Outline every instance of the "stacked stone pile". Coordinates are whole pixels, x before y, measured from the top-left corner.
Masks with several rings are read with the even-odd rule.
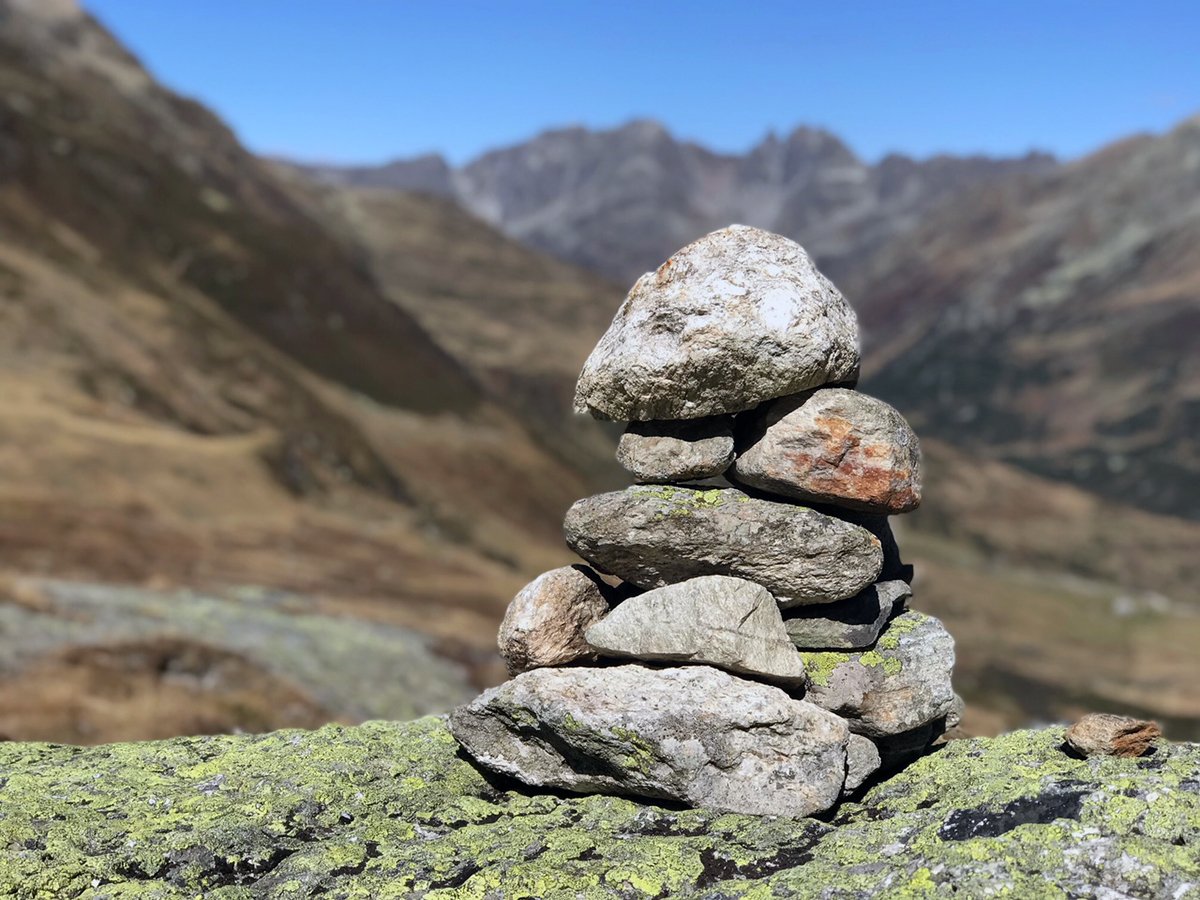
[[[909,609],[911,569],[902,564],[886,517],[916,509],[921,495],[919,442],[903,418],[887,404],[854,390],[859,364],[857,322],[847,302],[796,243],[754,228],[732,226],[699,240],[638,281],[584,367],[577,387],[576,408],[595,417],[629,422],[616,455],[637,483],[623,490],[582,499],[568,511],[564,528],[568,545],[588,562],[541,575],[514,599],[501,626],[499,645],[513,678],[452,713],[451,730],[478,763],[531,785],[659,798],[741,812],[803,816],[826,810],[861,787],[875,772],[920,754],[957,718],[959,702],[952,691],[953,641],[938,620]]]

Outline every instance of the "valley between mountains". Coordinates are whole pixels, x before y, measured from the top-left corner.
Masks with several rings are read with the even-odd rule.
[[[967,729],[980,734],[1100,708],[1158,717],[1174,739],[1200,736],[1194,649],[1200,641],[1196,324],[1200,278],[1200,125],[1128,141],[1079,162],[958,160],[859,162],[831,136],[803,132],[733,161],[681,144],[646,122],[612,133],[550,135],[480,161],[471,202],[455,186],[467,176],[424,162],[448,181],[319,172],[253,157],[213,113],[160,85],[99,23],[72,5],[0,1],[0,735],[9,738],[91,742],[418,715],[442,710],[503,677],[493,640],[505,603],[535,573],[571,561],[559,525],[571,499],[624,482],[611,453],[616,430],[570,413],[571,386],[634,275],[710,227],[759,214],[809,247],[857,309],[866,331],[866,383],[927,434],[925,506],[898,525],[917,574],[914,606],[944,618],[959,644],[958,688],[968,701]],[[575,144],[612,166],[584,184]],[[637,193],[645,202],[585,193],[603,180]],[[557,160],[564,177],[527,179],[535,158]],[[734,198],[783,197],[734,210]],[[654,171],[701,179],[658,183]]]

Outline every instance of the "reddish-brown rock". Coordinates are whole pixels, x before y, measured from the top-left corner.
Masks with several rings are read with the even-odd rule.
[[[1066,730],[1067,745],[1084,756],[1105,755],[1123,757],[1137,757],[1146,753],[1157,739],[1161,738],[1161,729],[1156,723],[1112,714],[1093,713],[1085,716]]]
[[[884,515],[909,512],[919,505],[921,497],[921,461],[917,438],[901,414],[881,400],[844,388],[825,388],[777,400],[739,419],[742,447],[732,471],[736,481],[775,494],[813,503],[824,503]]]

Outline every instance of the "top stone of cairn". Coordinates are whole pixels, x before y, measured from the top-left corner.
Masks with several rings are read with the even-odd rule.
[[[575,395],[575,409],[601,419],[628,421],[691,419],[746,410],[770,399],[856,378],[860,359],[857,320],[849,304],[796,242],[760,229],[735,224],[710,234],[680,250],[656,271],[640,277],[583,367]]]

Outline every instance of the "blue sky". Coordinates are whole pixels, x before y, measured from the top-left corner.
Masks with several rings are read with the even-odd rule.
[[[315,161],[368,163],[435,150],[460,163],[487,149],[516,142],[547,128],[570,124],[609,127],[638,116],[659,118],[675,133],[721,150],[743,151],[772,128],[783,133],[799,123],[827,127],[869,160],[893,149],[921,156],[937,152],[1014,154],[1034,147],[1073,157],[1134,131],[1159,131],[1200,110],[1200,2],[1120,3],[1103,0],[965,0],[911,3],[858,0],[811,2],[483,0],[83,0],[165,83],[214,107],[253,150]]]

